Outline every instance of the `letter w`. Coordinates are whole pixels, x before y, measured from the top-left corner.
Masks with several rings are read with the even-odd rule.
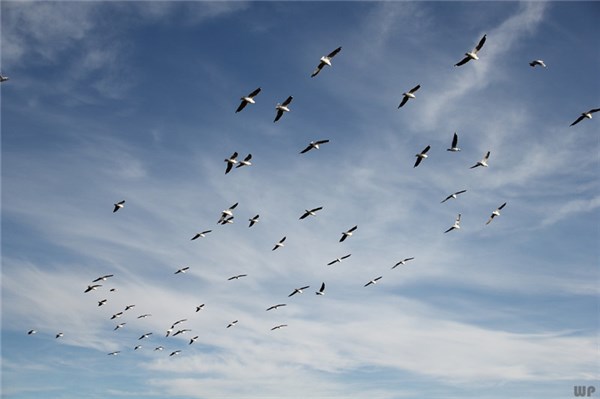
[[[578,397],[580,396],[582,397],[586,395],[586,386],[574,386],[574,396]]]

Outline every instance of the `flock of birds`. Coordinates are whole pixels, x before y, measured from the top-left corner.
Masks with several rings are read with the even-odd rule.
[[[234,169],[251,166],[252,155],[248,154],[243,160],[238,160],[238,152],[234,152],[230,157],[223,159],[226,164],[225,174],[229,173]],[[182,336],[193,331],[188,328],[181,328],[181,324],[187,322],[188,318],[181,318],[167,326],[164,337],[173,337]],[[479,59],[478,53],[482,50],[487,38],[485,34],[471,51],[464,54],[463,58],[453,66],[458,67]],[[320,58],[319,62],[311,77],[316,77],[326,66],[331,67],[333,58],[341,52],[342,48],[338,47],[327,55]],[[84,293],[99,291],[103,288],[105,282],[113,278],[114,274],[105,274],[95,279],[84,289]],[[256,97],[262,92],[260,87],[243,97],[234,113],[239,113],[248,106],[256,103]],[[290,105],[294,96],[288,96],[282,103],[278,103],[275,107],[276,112],[274,122],[278,122],[284,114],[290,112]],[[217,224],[224,225],[233,223],[234,217],[234,211],[238,204],[236,203],[221,212]],[[409,101],[416,98],[416,92],[421,88],[420,83],[403,94],[397,109],[404,107]],[[304,154],[312,150],[318,150],[323,145],[330,141],[325,139],[311,142],[299,153]],[[136,306],[132,304],[126,306],[123,310],[113,314],[109,320],[115,320],[126,316]],[[473,169],[480,167],[487,168],[491,151],[487,151],[482,158],[469,168]],[[424,149],[415,155],[416,159],[414,168],[418,167],[428,156],[429,144]],[[600,108],[596,108],[583,113],[569,126],[573,126],[585,119],[592,119],[592,113],[599,112]],[[341,233],[339,241],[341,243],[352,237],[359,227],[356,225]],[[324,208],[321,206],[310,209],[306,209],[298,219],[302,220],[315,215]],[[506,201],[493,211],[485,224],[489,224],[497,217],[507,204]],[[454,222],[444,233],[448,233],[460,229],[461,216],[459,212]],[[460,152],[458,145],[458,135],[455,131],[448,152]],[[311,286],[307,285],[292,289],[288,298],[301,294]],[[468,191],[463,189],[455,192],[443,199],[441,203],[454,199]],[[193,241],[207,236],[213,230],[207,229],[196,233],[191,239]],[[272,251],[283,248],[287,237],[285,236],[273,245]],[[114,203],[113,214],[125,208],[125,200]],[[348,258],[352,254],[346,254],[327,263],[329,267]],[[532,67],[547,67],[543,60],[533,60],[528,64]],[[377,284],[384,276],[378,276],[363,284],[366,287]],[[260,214],[248,219],[248,227],[252,227],[259,222]],[[391,269],[404,265],[416,258],[408,257],[396,263]],[[287,306],[287,303],[279,303],[268,307],[265,311],[272,311]],[[319,296],[325,296],[326,285],[323,281],[315,294]],[[151,338],[154,332],[145,332],[136,341],[145,341]],[[175,270],[174,275],[185,274],[191,268],[187,266]],[[247,273],[230,276],[229,281],[236,280],[247,277]],[[128,322],[120,322],[112,329],[116,331],[125,328]],[[166,351],[171,356],[182,354],[182,349]],[[197,334],[189,339],[188,345],[192,345],[200,338]],[[107,305],[108,299],[97,300],[97,306],[101,307]],[[206,307],[204,303],[195,306],[195,313],[202,311]],[[271,328],[272,331],[287,327],[287,324],[277,324]],[[226,325],[227,330],[238,324],[237,318]],[[144,319],[150,317],[149,313],[139,314],[136,319]],[[153,351],[162,352],[165,348],[161,345],[155,347]],[[112,357],[122,352],[118,350],[107,353]],[[132,347],[135,352],[143,346],[139,343]],[[0,82],[8,81],[8,77],[0,75]],[[56,339],[64,337],[64,333],[60,332],[55,335]],[[37,330],[33,329],[28,331],[29,335],[37,334]],[[108,292],[115,292],[116,288],[111,288]]]

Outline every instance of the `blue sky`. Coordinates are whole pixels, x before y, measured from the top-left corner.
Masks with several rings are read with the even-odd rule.
[[[217,2],[127,2],[59,3],[1,2],[1,73],[10,79],[1,85],[2,143],[2,398],[8,398],[408,398],[564,398],[573,396],[573,385],[599,385],[599,276],[599,115],[568,127],[581,113],[600,106],[599,4],[592,2]],[[252,165],[225,174],[225,159],[235,152],[253,155]],[[453,67],[486,33],[488,38],[476,61]],[[314,78],[310,77],[320,58],[341,45],[343,50]],[[291,111],[274,124],[275,105],[292,94]],[[236,114],[239,99],[261,86],[255,103]],[[236,203],[234,224],[216,225],[221,211]],[[172,323],[185,317],[186,335],[164,337]],[[416,98],[397,110],[403,93],[420,83]],[[94,278],[114,273],[98,290],[83,294]],[[318,150],[298,154],[311,140],[330,139]],[[429,157],[414,169],[415,154],[429,144]],[[459,134],[460,153],[447,152],[454,132]],[[490,151],[489,168],[468,169]],[[322,206],[316,217],[298,221],[304,210]],[[461,230],[442,233],[461,212]],[[491,212],[506,201],[502,214],[486,225]],[[341,232],[358,225],[354,235],[340,244]],[[440,205],[446,196],[463,188],[467,193]],[[137,305],[115,321],[109,318],[131,304]],[[311,285],[303,294],[287,298],[294,288]],[[533,59],[544,59],[548,68],[529,67]],[[196,232],[212,229],[204,239],[189,240]],[[249,229],[247,219],[258,214],[261,222]],[[113,203],[126,199],[125,207],[113,214]],[[280,302],[288,306],[267,313],[264,309]],[[342,263],[326,266],[333,259],[351,253]],[[393,264],[407,257],[416,258],[392,270]],[[374,286],[362,286],[379,275],[384,277]],[[323,281],[327,295],[313,295]],[[285,235],[285,248],[270,250]],[[188,265],[189,273],[173,274]],[[236,274],[249,276],[228,282]]]

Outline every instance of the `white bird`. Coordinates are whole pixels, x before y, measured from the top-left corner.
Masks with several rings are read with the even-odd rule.
[[[270,307],[266,309],[266,311],[275,310],[279,308],[280,307],[288,306],[285,304],[278,304],[276,305],[270,306]]]
[[[115,356],[119,354],[121,352],[119,351],[115,351],[107,354],[110,356]]]
[[[303,293],[303,289],[304,290],[310,287],[311,286],[303,286],[305,287],[296,288],[293,290],[294,291],[287,296],[290,297],[298,293]]]
[[[474,165],[469,168],[472,169],[480,166],[484,167],[488,167],[487,161],[488,161],[490,155],[490,151],[488,151],[485,155],[483,159],[479,161]]]
[[[114,313],[111,317],[111,320],[116,318],[120,318],[123,314],[123,312],[119,312],[115,314]]]
[[[138,340],[140,340],[146,338],[148,338],[151,334],[152,336],[152,332],[148,332],[150,333],[146,333],[139,337]]]
[[[232,322],[228,324],[226,328],[229,328],[233,326],[238,323],[238,320],[236,320],[232,321]]]
[[[284,327],[288,327],[287,326],[286,324],[282,324],[275,326],[272,328],[271,327],[271,331],[273,331]]]
[[[353,227],[347,231],[346,232],[342,232],[342,236],[339,241],[340,242],[346,241],[345,240],[346,238],[352,236],[354,231],[357,229],[357,226],[355,226]]]
[[[275,108],[276,108],[277,112],[275,117],[274,122],[277,122],[282,116],[284,112],[288,112],[290,111],[289,107],[288,107],[291,102],[293,98],[293,96],[289,96],[282,104],[277,104]]]
[[[99,277],[92,281],[93,282],[105,281],[109,278],[114,276],[113,274],[109,274],[107,275],[106,275]]]
[[[416,167],[420,164],[422,160],[428,157],[426,153],[429,151],[430,147],[429,145],[425,148],[419,153],[415,155],[417,159],[414,165],[414,167]]]
[[[238,161],[236,168],[239,168],[243,166],[251,166],[252,164],[250,160],[252,159],[252,154],[248,154],[243,161]]]
[[[420,88],[420,85],[417,85],[409,91],[404,93],[403,92],[403,97],[398,107],[398,109],[402,107],[406,104],[409,99],[413,99],[416,97],[414,93]]]
[[[451,147],[447,149],[447,151],[456,152],[461,151],[461,150],[458,146],[458,136],[456,132],[455,132],[453,136]]]
[[[209,233],[213,231],[211,230],[206,230],[195,234],[191,239],[191,240],[195,240],[199,238],[203,238]]]
[[[229,207],[228,209],[221,211],[221,215],[219,221],[216,223],[220,224],[229,217],[232,217],[233,215],[233,210],[237,207],[238,203],[236,201],[236,203]]]
[[[91,292],[89,291],[95,290],[100,287],[102,287],[102,285],[98,284],[94,284],[96,285],[88,285],[84,293]]]
[[[581,113],[581,115],[569,126],[573,126],[575,125],[581,121],[586,118],[588,119],[592,119],[592,113],[594,113],[600,111],[600,108],[596,108],[598,109],[592,109],[587,112]]]
[[[322,56],[320,59],[320,62],[314,71],[312,72],[311,77],[315,77],[320,72],[322,68],[326,65],[331,67],[331,59],[337,54],[341,51],[342,47],[338,47],[326,56]]]
[[[486,223],[486,225],[490,223],[496,216],[500,216],[500,210],[501,210],[505,207],[507,203],[505,202],[495,210],[492,213],[489,219]]]
[[[190,329],[183,329],[179,330],[173,334],[173,337],[176,336],[180,334],[184,334],[190,331],[193,331]]]
[[[0,75],[0,83],[4,82],[10,79],[6,76]]]
[[[364,287],[366,287],[373,284],[376,284],[378,280],[379,280],[383,277],[382,276],[378,276],[380,277],[375,278],[364,285]]]
[[[118,330],[119,329],[124,327],[124,326],[128,323],[124,322],[122,323],[121,323],[117,325],[116,326],[113,330],[114,331]]]
[[[185,267],[178,269],[174,274],[186,273],[189,269],[189,267]]]
[[[253,218],[248,219],[249,221],[250,222],[248,227],[252,227],[253,225],[259,221],[259,219],[260,215],[256,214]]]
[[[125,311],[127,311],[131,309],[137,305],[127,305],[124,310]]]
[[[443,233],[446,233],[456,229],[460,229],[460,224],[461,214],[459,213],[453,225],[454,226],[452,226]]]
[[[284,244],[283,244],[286,239],[286,236],[285,236],[277,243],[276,243],[272,250],[273,251],[281,247],[284,247]]]
[[[319,290],[320,291],[315,292],[316,295],[325,295],[325,283],[323,282]]]
[[[546,65],[543,60],[534,60],[529,63],[529,65],[532,67],[541,66],[545,68],[546,68]]]
[[[228,217],[219,222],[219,224],[224,225],[228,224],[232,224],[234,219],[234,216],[229,216],[231,217]]]
[[[477,55],[478,51],[482,48],[486,40],[486,36],[485,33],[483,37],[482,37],[477,45],[471,52],[465,53],[465,57],[460,61],[456,64],[453,66],[459,66],[463,65],[471,60],[478,60],[479,58]]]
[[[320,147],[320,145],[328,143],[331,140],[326,139],[325,140],[311,141],[306,148],[305,148],[299,153],[302,154],[303,154],[313,149],[319,149]]]
[[[393,269],[394,269],[398,266],[407,264],[406,263],[406,262],[414,259],[414,257],[409,257],[411,258],[406,258],[396,263],[392,268]]]
[[[199,337],[200,336],[195,336],[191,338],[189,344],[190,345],[196,341]]]
[[[246,274],[238,274],[240,275],[236,275],[231,277],[227,279],[228,281],[240,279],[239,278],[245,277],[248,275]]]
[[[309,216],[316,216],[316,212],[323,209],[323,207],[319,207],[309,210],[305,210],[305,213],[299,217],[300,220],[304,219]]]
[[[107,299],[103,299],[103,300],[98,301],[98,305],[99,307],[104,305],[107,301]]]
[[[177,321],[172,324],[171,328],[173,328],[177,325],[187,321],[187,319],[181,319]]]
[[[328,266],[332,265],[336,263],[339,263],[343,260],[351,256],[351,254],[346,254],[348,255],[343,256],[332,261],[327,264]]]
[[[60,338],[64,336],[64,333],[60,332],[56,334],[55,339],[56,339]]]
[[[460,190],[446,197],[441,203],[443,203],[449,200],[450,199],[456,199],[458,195],[459,195],[466,192],[468,190]]]
[[[226,162],[226,169],[225,174],[228,174],[231,170],[234,165],[238,163],[237,158],[238,154],[239,153],[235,152],[228,158],[224,159],[224,162]]]
[[[171,352],[169,356],[171,357],[172,356],[179,355],[181,352],[181,350],[178,350]]]
[[[151,314],[143,314],[137,317],[139,319],[143,319],[151,316]]]
[[[31,329],[33,330],[29,330],[27,334],[29,335],[33,335],[37,333],[37,330]]]
[[[117,212],[120,209],[124,207],[125,201],[126,200],[122,200],[122,201],[115,203],[114,206],[113,213]]]
[[[154,347],[154,351],[160,351],[164,350],[164,347],[160,346],[159,346],[155,348]]]
[[[136,345],[134,348],[134,350],[137,350],[142,348],[142,345]]]
[[[255,102],[254,97],[260,93],[261,89],[260,87],[259,87],[252,92],[246,96],[240,98],[241,102],[235,112],[237,113],[244,109],[247,104],[255,104]]]
[[[201,304],[201,305],[196,306],[196,312],[198,312],[204,308],[205,304]]]

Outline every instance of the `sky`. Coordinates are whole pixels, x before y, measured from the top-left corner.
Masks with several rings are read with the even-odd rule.
[[[242,398],[573,398],[573,385],[600,387],[599,325],[600,241],[600,113],[569,127],[583,112],[600,107],[599,3],[585,2],[1,2],[0,73],[10,79],[1,83],[2,251],[1,393],[3,399]],[[252,164],[225,173],[226,159],[236,152],[239,160],[252,153]],[[310,76],[322,56],[341,46],[341,50],[315,78]],[[474,61],[454,67],[486,34],[487,40]],[[276,105],[293,95],[290,110],[275,124]],[[236,114],[240,98],[261,87],[255,101]],[[217,224],[222,211],[237,203],[232,224]],[[188,319],[173,328],[191,330],[168,338],[165,331],[180,319]],[[417,96],[398,109],[404,93],[418,85]],[[111,274],[95,291],[83,293],[95,278]],[[299,154],[312,140],[330,141],[306,153]],[[428,146],[428,156],[415,168],[415,155]],[[456,131],[461,152],[447,152]],[[488,167],[471,168],[489,151]],[[319,207],[317,215],[298,220],[305,210]],[[358,225],[352,236],[339,243],[343,231]],[[500,215],[487,224],[492,212],[506,201]],[[461,214],[460,229],[444,233]],[[548,68],[528,66],[535,59],[543,59]],[[258,213],[261,220],[249,229],[247,220]],[[442,199],[459,190],[468,191],[441,204]],[[206,229],[212,231],[196,241],[190,238]],[[123,199],[126,206],[113,213],[114,204]],[[348,254],[349,258],[329,266],[328,262]],[[324,281],[326,295],[314,295]],[[311,287],[289,298],[294,288]],[[271,250],[283,236],[285,246]],[[393,269],[404,258],[415,258]],[[377,284],[363,286],[381,275]]]

